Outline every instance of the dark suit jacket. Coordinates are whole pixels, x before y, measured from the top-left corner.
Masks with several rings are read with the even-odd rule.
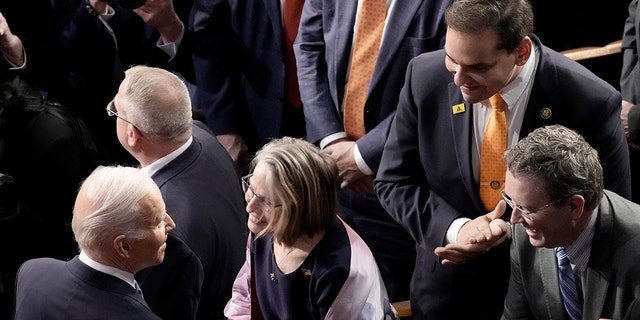
[[[635,104],[640,103],[640,67],[639,63],[640,35],[640,7],[637,0],[632,0],[629,5],[628,10],[629,15],[625,21],[624,30],[622,37],[623,42],[621,48],[623,56],[623,62],[620,83],[620,88],[623,99]]]
[[[621,319],[634,299],[640,297],[640,276],[638,269],[640,238],[640,206],[606,190],[600,204],[588,266],[583,275],[584,288],[583,319]],[[537,248],[532,246],[522,225],[516,225],[513,237],[513,243],[511,247],[511,277],[508,294],[504,306],[504,319],[566,319],[559,286],[556,255],[553,248]]]
[[[307,0],[303,10],[298,37],[294,46],[296,56],[301,95],[304,106],[308,140],[315,143],[333,133],[344,131],[341,108],[351,53],[357,6],[358,1],[314,0]],[[359,150],[368,166],[375,172],[378,167],[382,151],[397,104],[407,65],[412,58],[422,53],[442,48],[445,31],[443,20],[444,11],[451,1],[445,0],[431,1],[421,0],[397,1],[388,19],[378,58],[369,89],[364,111],[366,135],[357,141]]]
[[[96,270],[86,265],[76,257],[67,262],[48,258],[39,258],[25,262],[19,270],[17,282],[15,320],[54,319],[160,319],[149,308],[142,297],[137,293],[133,287],[124,281],[115,277]]]
[[[394,122],[386,144],[376,182],[376,191],[382,203],[389,213],[410,232],[417,242],[417,260],[412,285],[412,313],[422,316],[428,314],[437,318],[461,319],[466,318],[496,318],[500,316],[509,274],[508,249],[494,250],[484,256],[460,266],[448,267],[440,265],[432,250],[444,244],[446,231],[454,219],[465,217],[472,219],[487,213],[481,202],[471,163],[471,147],[473,124],[473,106],[464,101],[460,91],[444,64],[445,55],[444,50],[421,55],[411,62]],[[598,152],[604,167],[605,187],[629,198],[630,192],[628,149],[619,118],[621,101],[620,94],[612,87],[578,64],[545,47],[534,37],[534,42],[541,54],[520,134],[522,138],[538,127],[551,124],[562,124],[581,133]],[[452,106],[464,104],[465,112],[453,114]],[[465,308],[460,308],[460,301],[465,301]]]
[[[199,83],[197,100],[200,108],[204,110],[207,124],[216,135],[235,131],[241,135],[251,150],[255,150],[273,138],[280,137],[282,128],[293,124],[282,122],[283,110],[285,103],[284,93],[285,87],[284,41],[280,0],[195,0],[193,18],[191,22],[195,35],[194,56],[195,74]]]
[[[625,21],[624,31],[622,38],[623,41],[622,46],[623,62],[620,83],[620,90],[624,100],[628,101],[636,105],[629,110],[629,131],[634,142],[640,141],[640,105],[640,75],[639,53],[640,45],[640,6],[638,6],[638,0],[632,0],[628,7],[628,17]]]
[[[187,150],[152,176],[153,180],[158,184],[166,204],[167,211],[176,223],[176,228],[169,233],[165,258],[162,264],[142,270],[136,275],[151,309],[164,319],[224,319],[223,312],[224,306],[231,296],[233,280],[244,262],[247,232],[243,193],[237,175],[227,152],[201,122],[195,121],[193,128],[193,142]]]

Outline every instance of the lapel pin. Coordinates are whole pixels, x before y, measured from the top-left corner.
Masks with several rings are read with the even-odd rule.
[[[466,111],[464,103],[460,103],[462,104],[453,105],[452,108],[452,113],[455,114],[462,113]]]
[[[551,117],[552,113],[551,109],[547,108],[549,107],[545,107],[540,110],[540,115],[542,119],[549,119]]]

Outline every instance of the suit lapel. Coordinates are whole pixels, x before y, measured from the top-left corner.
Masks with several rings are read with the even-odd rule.
[[[390,63],[401,45],[407,31],[412,22],[418,8],[424,0],[416,0],[408,1],[406,0],[401,2],[397,1],[390,16],[387,19],[382,45],[380,49],[379,54],[369,88],[369,92],[376,86],[387,69],[391,67]]]
[[[193,163],[198,157],[202,148],[199,140],[194,135],[193,140],[191,144],[183,153],[156,172],[152,177],[152,178],[161,189],[166,182],[178,174],[183,171]]]
[[[557,123],[558,108],[561,107],[560,103],[550,92],[558,86],[556,67],[549,64],[545,49],[537,38],[533,35],[532,39],[540,55],[534,78],[532,89],[524,116],[519,139],[524,137],[537,128]]]
[[[584,314],[601,314],[603,309],[604,304],[609,283],[612,277],[613,271],[608,261],[611,255],[611,251],[609,247],[613,232],[613,219],[611,206],[609,202],[608,198],[605,194],[600,203],[599,210],[594,237],[592,241],[590,257],[587,269],[584,276],[585,287],[583,291],[590,293],[586,295],[584,306]],[[600,242],[599,239],[607,239]]]
[[[337,75],[336,84],[336,88],[338,92],[338,106],[342,106],[342,101],[344,97],[344,88],[346,84],[353,40],[354,38],[355,22],[358,0],[342,0],[340,1],[333,1],[335,6],[331,18],[335,20],[332,24],[335,31],[324,30],[325,40],[333,39],[333,46],[336,50],[335,58],[336,60],[335,66],[327,65],[327,68],[335,68],[335,74]],[[326,5],[325,0],[322,5]],[[348,27],[348,31],[343,29]],[[327,18],[325,15],[323,19]]]
[[[452,81],[449,85],[449,92],[450,110],[452,134],[454,142],[454,147],[456,155],[456,159],[466,189],[470,197],[474,202],[480,212],[486,211],[481,202],[478,189],[473,172],[471,153],[473,134],[473,106],[464,100],[459,88]],[[460,108],[464,108],[464,111],[460,111]],[[454,112],[454,107],[458,110]]]
[[[547,309],[547,314],[551,316],[558,314],[560,319],[564,319],[563,315],[565,312],[561,296],[558,277],[558,271],[557,260],[554,249],[550,248],[540,248],[535,250],[534,248],[536,257],[534,260],[536,263],[537,272],[533,272],[530,274],[540,274],[543,287],[537,289],[536,291],[543,293],[544,305]]]
[[[263,3],[273,27],[275,38],[278,42],[278,48],[284,48],[283,41],[283,32],[282,17],[281,12],[280,1],[266,0],[262,0]]]

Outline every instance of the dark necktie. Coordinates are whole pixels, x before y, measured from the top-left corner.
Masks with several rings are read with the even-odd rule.
[[[582,308],[578,294],[574,271],[571,267],[569,259],[563,247],[556,248],[556,253],[558,260],[558,275],[563,302],[568,315],[571,320],[582,320]]]
[[[139,294],[144,300],[144,296],[140,287],[137,281],[134,280],[134,287],[138,295]]]

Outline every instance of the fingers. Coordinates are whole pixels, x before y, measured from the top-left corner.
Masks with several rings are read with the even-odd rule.
[[[491,220],[494,220],[502,217],[506,210],[506,204],[504,200],[500,200],[496,206],[493,211],[489,212],[486,216]]]

